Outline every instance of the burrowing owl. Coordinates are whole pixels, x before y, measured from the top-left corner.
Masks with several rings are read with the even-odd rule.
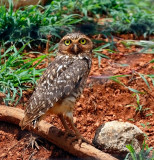
[[[82,137],[73,123],[73,109],[76,102],[82,92],[87,78],[91,67],[91,57],[92,49],[93,45],[91,40],[85,35],[80,33],[72,33],[68,34],[61,39],[58,50],[57,55],[52,63],[48,66],[46,70],[40,79],[36,88],[36,89],[30,99],[27,107],[25,111],[25,115],[23,119],[20,123],[20,127],[21,126],[23,130],[27,125],[31,123],[35,126],[43,117],[49,114],[54,114],[58,115],[66,131],[66,132],[70,132],[67,122],[68,122],[74,131],[77,139],[82,139]]]

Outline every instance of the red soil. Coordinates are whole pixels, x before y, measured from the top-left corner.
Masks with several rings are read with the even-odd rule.
[[[149,89],[147,85],[139,75],[138,73],[149,74],[154,74],[153,64],[148,62],[154,58],[154,55],[150,54],[135,54],[136,50],[137,51],[141,49],[134,46],[127,48],[118,40],[116,39],[114,40],[117,41],[117,51],[114,53],[110,53],[106,50],[102,50],[104,54],[110,57],[110,59],[106,59],[102,58],[101,63],[99,67],[97,58],[93,58],[93,63],[92,67],[86,87],[81,97],[74,110],[74,120],[77,127],[83,136],[87,139],[92,140],[94,136],[96,129],[103,123],[114,120],[122,121],[126,121],[134,124],[138,126],[148,137],[146,143],[150,146],[154,146],[154,121],[153,117],[154,109],[154,87],[150,78],[146,78],[149,84],[151,89]],[[30,133],[26,131],[21,131],[19,127],[8,123],[0,122],[0,159],[7,159],[11,160],[18,159],[39,159],[43,160],[52,158],[73,159],[75,158],[68,153],[64,151],[47,141],[43,139],[40,145],[40,150],[34,149],[28,146]],[[136,97],[129,89],[109,79],[109,76],[118,75],[131,75],[128,77],[118,78],[122,82],[127,86],[140,91],[144,94],[139,94],[140,100],[140,104],[144,106],[140,112],[136,112],[134,107],[129,105],[137,106]],[[63,129],[61,124],[59,120],[55,115],[50,115],[52,116],[45,118],[48,122],[52,123],[59,128]],[[23,109],[23,104],[27,101],[31,94],[30,92],[24,92],[24,95],[22,99],[21,104],[17,106]],[[142,126],[141,123],[145,125],[145,127]],[[124,66],[121,64],[128,64]]]

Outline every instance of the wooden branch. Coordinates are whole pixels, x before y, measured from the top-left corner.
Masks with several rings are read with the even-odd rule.
[[[77,142],[72,142],[74,143],[70,144],[71,137],[70,137],[66,140],[63,135],[61,131],[54,126],[42,120],[38,125],[38,126],[37,130],[30,126],[26,127],[27,130],[31,131],[40,136],[44,138],[53,143],[64,150],[78,157],[93,160],[117,160],[117,159],[108,154],[101,151],[97,149],[89,144],[85,143],[82,143],[80,147]],[[5,106],[0,105],[0,121],[3,121],[19,125],[20,119],[21,121],[24,116],[24,111],[18,108],[11,107]]]

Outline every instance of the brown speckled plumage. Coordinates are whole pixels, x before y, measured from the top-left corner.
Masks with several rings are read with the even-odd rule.
[[[24,129],[27,125],[32,123],[35,124],[47,114],[54,114],[61,115],[65,118],[69,118],[69,119],[73,120],[73,108],[77,99],[78,99],[81,94],[83,89],[91,67],[91,60],[92,42],[88,37],[83,34],[79,33],[74,33],[66,35],[62,38],[59,44],[59,47],[57,55],[53,62],[49,65],[44,73],[41,77],[35,90],[29,101],[28,105],[25,111],[25,118],[21,121],[20,126]],[[68,46],[64,45],[65,40],[69,40],[72,42]],[[81,39],[86,39],[86,44],[80,44]],[[75,46],[77,48],[72,48]],[[66,130],[66,126],[65,127]]]

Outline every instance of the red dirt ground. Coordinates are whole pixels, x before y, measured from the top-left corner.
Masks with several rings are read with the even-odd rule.
[[[154,74],[153,64],[148,62],[154,58],[154,55],[150,54],[138,54],[134,53],[142,49],[135,46],[132,46],[128,48],[123,45],[119,39],[114,39],[117,43],[117,48],[115,53],[110,53],[106,50],[102,50],[104,54],[110,57],[110,59],[106,59],[102,58],[101,63],[99,67],[97,58],[93,58],[93,63],[92,67],[87,83],[87,85],[81,97],[74,110],[74,120],[77,127],[83,136],[87,139],[92,141],[96,130],[101,124],[112,120],[125,121],[132,123],[138,126],[148,137],[146,143],[150,146],[154,146],[154,119],[153,115],[154,111],[154,87],[150,78],[147,78],[151,89],[149,89],[143,80],[137,73],[150,74]],[[28,146],[30,133],[27,131],[21,131],[19,127],[8,123],[0,122],[0,159],[18,160],[25,159],[38,159],[40,160],[62,158],[60,159],[75,159],[75,157],[57,147],[46,140],[42,139],[42,143],[40,143],[40,150],[34,149]],[[129,89],[109,79],[109,76],[118,75],[128,75],[132,75],[128,77],[119,78],[125,85],[140,91],[144,93],[139,95],[140,99],[140,104],[144,106],[141,112],[136,112],[134,107],[129,105],[137,106],[136,97]],[[46,118],[47,121],[54,124],[56,126],[63,129],[59,120],[56,116],[52,115],[52,116]],[[25,92],[20,105],[16,106],[22,108],[23,108],[23,103],[27,102],[28,98],[30,97],[31,93]],[[142,126],[141,123],[145,125],[145,127]],[[124,66],[121,64],[128,64]]]

